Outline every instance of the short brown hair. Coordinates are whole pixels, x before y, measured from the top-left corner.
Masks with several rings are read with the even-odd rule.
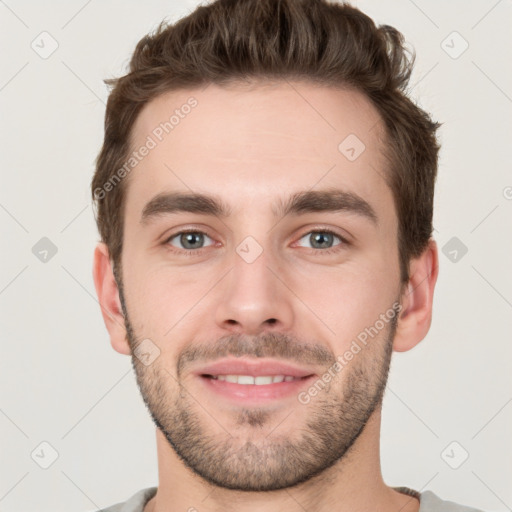
[[[126,75],[116,79],[108,79],[104,82],[113,87],[107,101],[104,141],[96,162],[96,169],[91,185],[93,202],[97,203],[96,221],[102,240],[108,247],[114,270],[120,269],[123,240],[123,226],[126,185],[124,179],[105,194],[104,183],[110,183],[129,155],[131,130],[141,109],[149,102],[165,92],[214,84],[223,85],[251,80],[276,80],[295,79],[311,81],[324,86],[355,89],[363,93],[377,109],[386,127],[387,157],[390,164],[385,178],[392,192],[398,219],[398,246],[402,284],[409,280],[409,260],[424,252],[432,233],[433,200],[439,147],[436,138],[436,130],[440,125],[405,95],[414,61],[414,54],[405,48],[402,34],[389,25],[376,26],[372,19],[356,8],[344,3],[330,3],[326,0],[217,0],[210,4],[202,6],[172,25],[160,24],[153,34],[144,36],[137,44]]]

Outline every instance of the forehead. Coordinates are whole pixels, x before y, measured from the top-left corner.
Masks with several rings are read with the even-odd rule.
[[[355,192],[374,204],[376,209],[388,208],[392,198],[383,178],[387,164],[383,154],[383,126],[378,112],[364,95],[356,91],[331,88],[305,82],[279,82],[257,86],[237,85],[222,87],[212,84],[202,89],[179,90],[165,93],[147,104],[138,116],[131,133],[132,150],[139,151],[144,146],[149,148],[129,174],[126,201],[128,209],[141,212],[146,202],[159,192],[181,191],[210,193],[227,199],[236,213],[243,214],[245,207],[270,203],[273,196],[284,197],[288,193],[327,187],[336,187]]]

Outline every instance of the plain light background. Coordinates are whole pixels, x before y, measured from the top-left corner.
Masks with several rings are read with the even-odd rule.
[[[122,75],[137,41],[164,18],[173,22],[193,9],[197,2],[157,1],[29,1],[0,0],[0,43],[2,49],[0,79],[1,130],[0,135],[2,262],[0,269],[1,352],[0,357],[0,428],[1,432],[0,511],[90,511],[125,500],[141,488],[157,485],[155,432],[136,385],[129,358],[113,351],[102,319],[92,279],[92,255],[98,238],[88,189],[103,136],[103,121],[107,90],[102,79]],[[409,353],[394,353],[384,404],[382,431],[382,467],[385,483],[433,491],[443,498],[487,510],[503,512],[512,508],[512,276],[512,177],[510,156],[512,99],[511,1],[386,0],[353,2],[380,23],[396,26],[417,52],[416,68],[411,83],[412,96],[443,125],[440,132],[442,147],[435,205],[435,234],[440,250],[440,273],[435,296],[432,328],[424,341]],[[58,251],[44,262],[36,256],[39,241],[46,236]],[[46,59],[33,49],[50,51],[53,39],[59,47]]]

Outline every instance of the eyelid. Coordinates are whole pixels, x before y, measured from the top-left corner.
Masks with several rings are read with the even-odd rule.
[[[171,238],[172,238],[183,233],[199,233],[204,234],[208,236],[213,239],[212,233],[211,233],[209,228],[203,225],[189,224],[191,225],[187,225],[180,227],[176,227],[168,230],[162,235],[164,243]]]

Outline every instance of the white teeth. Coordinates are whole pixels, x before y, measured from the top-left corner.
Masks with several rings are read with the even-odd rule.
[[[287,382],[300,379],[292,376],[277,375],[273,376],[259,376],[255,377],[246,375],[217,375],[212,377],[217,380],[246,385],[266,385],[274,383],[279,383],[284,381]]]
[[[254,380],[256,385],[270,384],[274,381],[273,380],[272,376],[256,376]]]

